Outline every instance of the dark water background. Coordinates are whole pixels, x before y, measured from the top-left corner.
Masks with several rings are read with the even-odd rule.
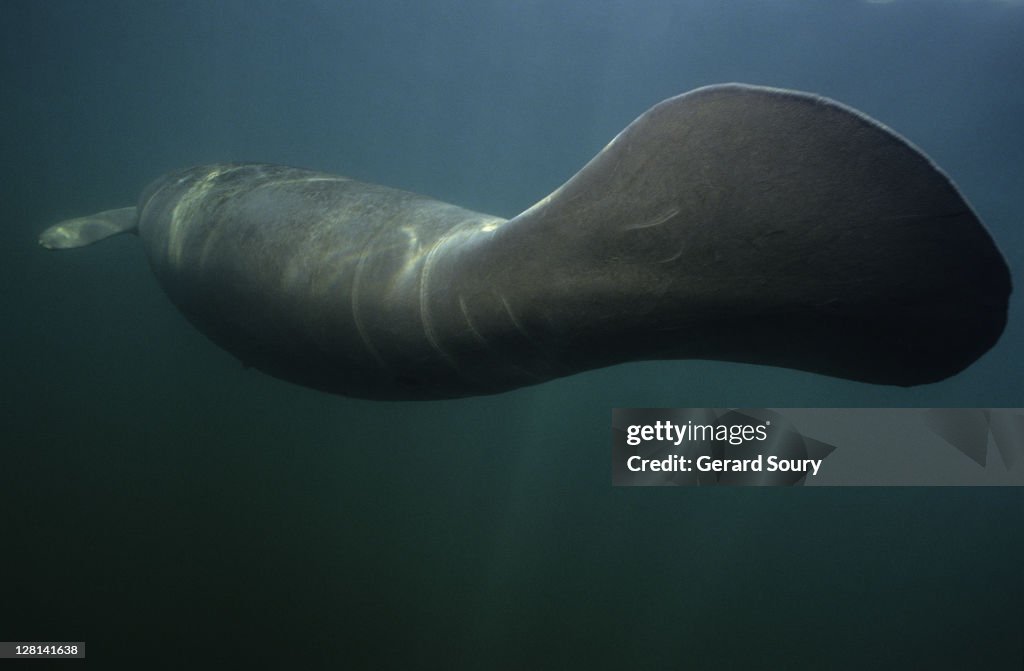
[[[197,659],[243,660],[255,668],[291,659],[297,668],[1021,668],[1024,649],[1024,491],[1017,489],[652,490],[609,487],[609,410],[616,406],[1024,406],[1024,291],[1014,294],[1009,327],[997,347],[963,374],[939,384],[894,390],[783,370],[705,362],[646,363],[613,368],[495,397],[432,403],[375,403],[322,395],[245,370],[189,326],[162,295],[135,240],[128,236],[75,252],[47,254],[34,243],[39,230],[60,219],[133,204],[144,184],[165,171],[208,161],[249,160],[296,164],[429,194],[474,209],[511,216],[557,187],[638,114],[665,97],[711,82],[740,81],[815,91],[863,109],[920,145],[955,179],[1018,271],[1024,259],[1024,5],[985,1],[829,2],[507,1],[441,2],[0,0],[0,171],[3,388],[0,433],[0,640],[85,640],[95,668],[202,668]]]

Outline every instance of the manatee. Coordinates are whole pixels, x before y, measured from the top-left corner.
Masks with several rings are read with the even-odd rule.
[[[727,83],[703,88],[662,101],[637,118],[565,184],[513,219],[478,213],[416,194],[298,168],[254,163],[205,165],[166,175],[147,187],[136,205],[62,222],[41,233],[40,244],[53,250],[84,246],[122,232],[138,234],[162,290],[193,325],[247,366],[318,390],[371,399],[438,399],[498,393],[595,368],[639,360],[712,359],[785,367],[869,383],[906,386],[937,382],[963,370],[996,343],[1005,325],[1011,284],[1008,267],[991,236],[948,177],[912,144],[881,124],[840,103],[802,92]]]

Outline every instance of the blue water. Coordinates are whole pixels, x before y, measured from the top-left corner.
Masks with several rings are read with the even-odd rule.
[[[906,389],[873,386],[785,370],[708,362],[658,362],[612,368],[494,397],[431,403],[375,403],[322,395],[246,370],[190,327],[162,295],[135,240],[126,236],[86,249],[51,255],[34,244],[40,229],[64,218],[133,204],[146,182],[169,170],[210,161],[254,160],[299,165],[428,194],[473,209],[511,217],[560,185],[632,119],[663,98],[706,84],[739,81],[808,90],[835,98],[869,113],[923,148],[956,181],[1008,257],[1018,287],[1024,258],[1024,4],[1004,1],[682,2],[631,0],[420,2],[0,0],[2,191],[0,330],[4,373],[0,441],[0,639],[85,641],[98,669],[136,659],[136,668],[182,668],[203,657],[264,663],[290,659],[300,668],[1020,668],[1024,654],[1024,492],[1018,489],[655,490],[610,488],[610,408],[657,406],[1024,406],[1024,302],[1017,290],[1000,344],[968,370],[939,384]]]

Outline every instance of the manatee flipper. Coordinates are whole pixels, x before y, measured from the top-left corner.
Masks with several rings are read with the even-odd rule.
[[[137,225],[137,207],[126,207],[101,212],[88,216],[63,221],[44,230],[39,237],[39,244],[48,249],[65,249],[86,246],[118,234],[128,232],[135,233]]]

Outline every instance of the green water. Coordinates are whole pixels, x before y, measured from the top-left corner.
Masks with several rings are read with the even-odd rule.
[[[1001,2],[796,3],[542,2],[150,2],[0,1],[4,140],[0,303],[4,377],[0,442],[0,640],[85,640],[95,668],[202,668],[203,659],[260,668],[289,660],[295,668],[934,668],[1019,669],[1024,658],[1024,491],[1012,489],[697,490],[610,487],[611,407],[1024,406],[1020,290],[1012,299],[1010,323],[998,346],[961,376],[927,387],[894,390],[783,370],[705,362],[646,363],[612,368],[500,396],[439,403],[372,403],[322,395],[246,370],[190,327],[159,291],[134,238],[55,255],[35,247],[38,230],[63,218],[131,204],[147,181],[168,170],[208,161],[255,160],[302,165],[421,192],[480,211],[511,216],[559,185],[635,116],[660,99],[711,82],[736,80],[817,91],[856,106],[903,133],[947,170],[985,221],[1017,272],[1024,248],[1019,205],[1024,189],[1024,6]]]

